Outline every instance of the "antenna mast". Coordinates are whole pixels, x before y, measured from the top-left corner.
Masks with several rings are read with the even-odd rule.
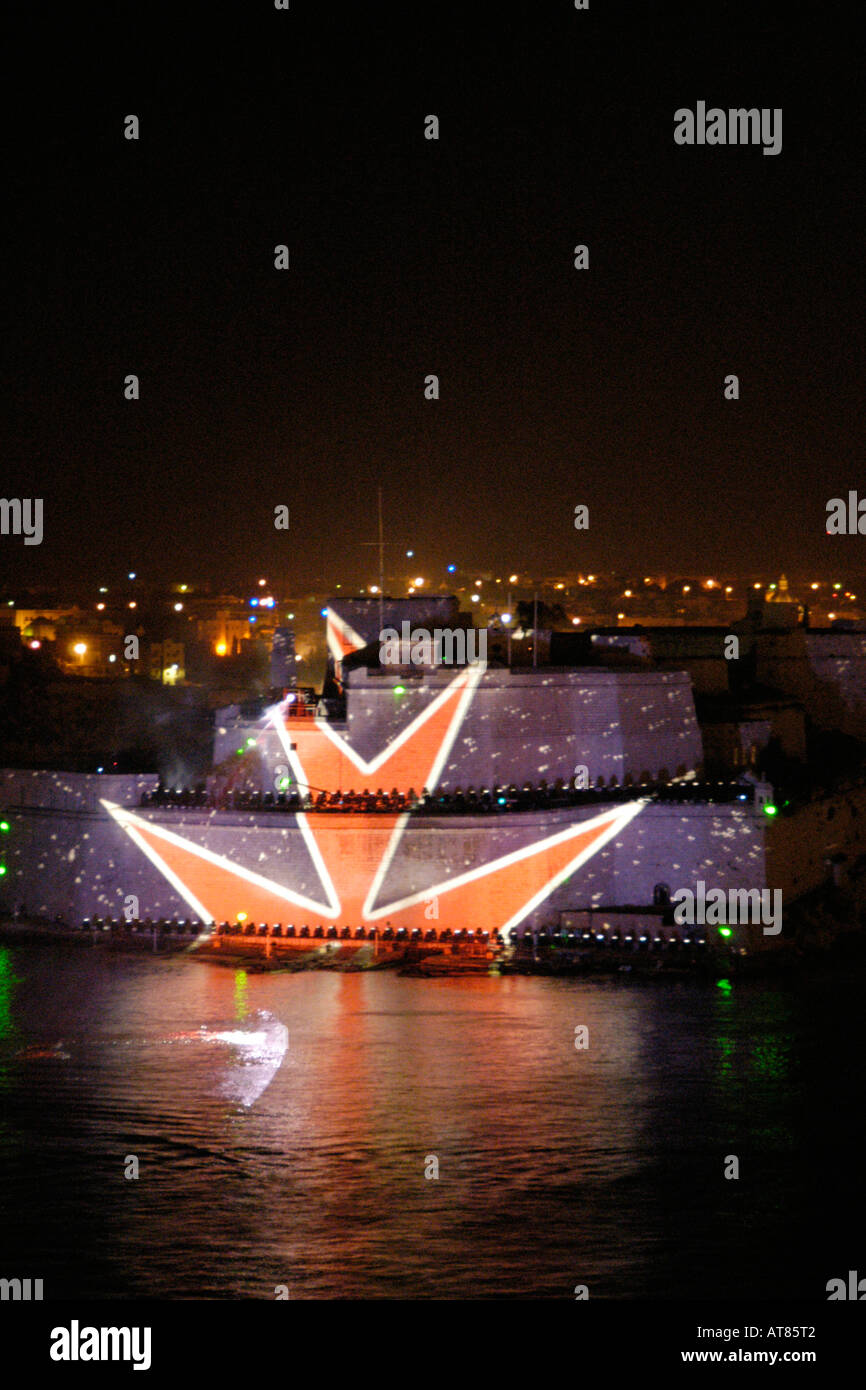
[[[382,505],[382,489],[380,484],[378,488],[378,530],[379,538],[378,542],[379,548],[379,621],[380,635],[383,629],[383,606],[384,584],[384,539]]]

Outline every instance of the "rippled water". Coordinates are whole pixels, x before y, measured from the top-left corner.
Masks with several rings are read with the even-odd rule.
[[[0,948],[0,1274],[45,1279],[45,1296],[271,1297],[282,1283],[294,1298],[573,1296],[574,1285],[587,1284],[591,1297],[823,1296],[825,1282],[864,1261],[863,1055],[858,1014],[866,972],[827,972],[791,983],[716,985],[524,978],[416,979],[387,974],[252,975],[189,961],[119,957],[87,949]],[[723,1178],[726,1155],[739,1156],[740,1180]],[[589,1028],[589,1049],[575,1050],[575,1027]],[[129,1155],[139,1158],[138,1180],[123,1177]],[[439,1179],[424,1177],[436,1157]]]

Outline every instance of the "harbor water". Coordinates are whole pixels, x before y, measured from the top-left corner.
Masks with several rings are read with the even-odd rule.
[[[43,1279],[45,1297],[273,1299],[278,1289],[294,1299],[563,1298],[585,1285],[591,1298],[824,1298],[826,1283],[864,1260],[864,1068],[859,1009],[866,968],[821,965],[780,981],[501,978],[417,979],[390,972],[254,974],[177,958],[132,957],[83,948],[15,944],[0,949],[0,1274]]]

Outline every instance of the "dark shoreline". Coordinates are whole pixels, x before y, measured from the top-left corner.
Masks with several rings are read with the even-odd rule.
[[[861,925],[833,935],[825,931],[806,942],[782,944],[774,950],[746,956],[705,947],[687,958],[656,955],[636,950],[574,953],[551,949],[535,954],[509,948],[496,958],[408,950],[375,958],[369,944],[349,952],[317,946],[303,951],[265,953],[262,947],[213,946],[208,942],[197,945],[198,931],[183,934],[155,930],[132,935],[115,936],[32,919],[19,922],[0,919],[0,943],[107,951],[112,954],[180,959],[256,973],[303,973],[311,971],[358,973],[387,970],[424,979],[490,976],[532,976],[629,980],[686,980],[717,981],[720,975],[742,978],[799,977],[823,966],[834,968],[866,960],[866,930]]]

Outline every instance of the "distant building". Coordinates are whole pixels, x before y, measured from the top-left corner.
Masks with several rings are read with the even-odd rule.
[[[764,595],[764,602],[768,609],[765,615],[766,626],[796,627],[803,621],[805,607],[790,594],[787,578],[783,573],[776,585],[771,585]]]
[[[148,669],[150,678],[167,685],[175,685],[185,680],[185,653],[184,644],[169,640],[159,643],[150,643],[148,650]]]
[[[294,689],[296,684],[296,662],[293,630],[284,626],[276,626],[273,634],[270,658],[270,684],[273,689]]]

